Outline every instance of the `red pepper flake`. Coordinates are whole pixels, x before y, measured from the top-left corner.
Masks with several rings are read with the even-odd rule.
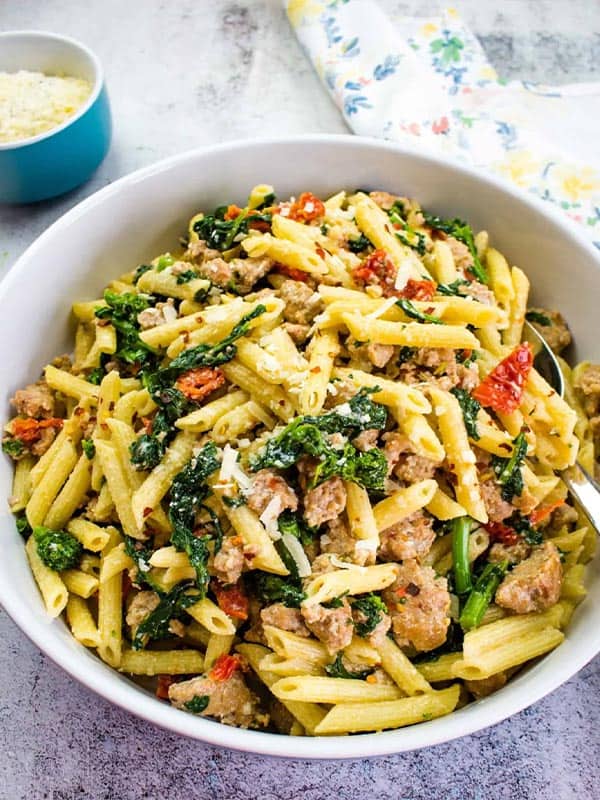
[[[432,299],[436,292],[437,286],[435,282],[427,280],[416,280],[409,278],[404,288],[399,293],[400,297],[413,300],[423,301],[427,301]]]
[[[325,255],[326,255],[325,251],[319,246],[316,247],[316,250],[317,256],[318,254],[321,259],[325,259]]]
[[[310,222],[324,216],[325,212],[325,207],[322,201],[310,192],[303,192],[296,201],[291,204],[287,203],[280,204],[278,208],[273,211],[273,214],[281,213],[281,215],[302,223]]]
[[[513,545],[520,541],[520,537],[514,529],[501,522],[493,522],[484,523],[484,528],[488,533],[492,542],[499,542],[507,546]]]
[[[168,690],[170,686],[175,682],[173,676],[168,674],[162,674],[158,675],[158,679],[157,686],[155,694],[157,698],[165,700],[169,700],[169,695]]]
[[[535,526],[539,524],[550,516],[554,510],[565,504],[565,499],[560,499],[555,502],[534,510],[530,513],[529,518],[532,525]]]
[[[307,273],[301,270],[279,263],[277,263],[274,268],[274,271],[287,277],[293,280],[299,281],[305,283],[308,281],[309,277]]]
[[[225,681],[231,678],[231,677],[237,669],[241,669],[241,662],[239,656],[226,654],[219,656],[209,674],[209,678],[216,681]]]
[[[153,508],[151,507],[145,507],[143,510],[143,517],[145,518],[152,514],[153,510]]]
[[[203,367],[185,371],[177,380],[175,386],[185,397],[194,402],[199,402],[225,383],[225,377],[223,371],[218,368]]]
[[[58,418],[54,418],[39,420],[28,418],[16,418],[11,421],[12,435],[24,443],[31,443],[37,441],[41,438],[42,431],[49,428],[58,429],[63,428],[64,420]]]
[[[352,275],[355,281],[358,283],[381,286],[385,297],[394,296],[398,294],[395,288],[395,282],[397,270],[388,253],[382,249],[377,249],[367,256],[359,266],[353,270]]]
[[[521,343],[513,351],[492,370],[482,383],[473,390],[472,395],[477,400],[485,407],[489,407],[498,412],[511,413],[517,409],[521,401],[525,384],[533,363],[533,353],[529,343]]]
[[[234,584],[226,585],[217,580],[212,580],[211,587],[217,600],[219,607],[229,616],[235,619],[244,620],[248,619],[249,609],[249,599],[245,592],[243,583],[239,580]]]

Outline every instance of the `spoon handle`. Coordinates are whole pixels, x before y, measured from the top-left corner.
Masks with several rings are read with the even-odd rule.
[[[600,491],[586,470],[578,463],[570,469],[562,473],[561,476],[569,491],[591,523],[597,533],[600,533]]]

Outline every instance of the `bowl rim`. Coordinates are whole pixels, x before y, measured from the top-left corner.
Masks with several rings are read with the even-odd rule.
[[[12,595],[0,581],[0,601],[8,614],[28,638],[54,662],[80,683],[121,708],[159,727],[209,744],[258,755],[309,760],[335,760],[383,756],[429,747],[466,736],[495,725],[535,703],[573,676],[600,651],[600,629],[586,631],[585,643],[566,660],[538,675],[538,664],[533,669],[537,675],[531,687],[530,670],[519,676],[504,689],[489,697],[475,702],[449,715],[408,727],[379,733],[367,733],[350,736],[299,737],[233,728],[208,719],[184,713],[157,700],[140,688],[136,689],[128,682],[116,680],[84,668],[81,659],[73,660],[73,650],[51,636],[49,630],[58,622],[30,618],[16,593]],[[452,158],[415,146],[346,134],[307,134],[291,136],[236,140],[208,147],[195,148],[163,159],[126,175],[97,191],[61,216],[27,248],[0,282],[0,307],[8,291],[18,282],[21,267],[44,252],[47,240],[68,229],[82,216],[120,192],[122,188],[168,171],[178,163],[244,148],[251,157],[252,149],[268,146],[321,145],[349,145],[354,149],[372,148],[426,161],[434,169],[436,165],[456,170],[475,182],[484,182],[493,189],[527,205],[556,224],[567,239],[584,249],[600,268],[600,254],[583,233],[548,203],[514,186],[504,179],[463,164]]]
[[[96,101],[104,85],[104,71],[100,60],[93,50],[78,40],[69,36],[48,31],[22,29],[20,30],[0,32],[0,47],[3,40],[25,36],[54,40],[68,46],[79,50],[89,59],[94,71],[94,80],[91,93],[84,103],[75,113],[57,126],[33,136],[11,142],[0,143],[0,152],[14,150],[38,143],[59,133],[74,123],[83,116]]]

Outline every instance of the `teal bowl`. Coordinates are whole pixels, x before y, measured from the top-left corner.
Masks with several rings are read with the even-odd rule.
[[[32,31],[0,32],[0,71],[14,72],[24,70],[77,77],[87,80],[93,87],[90,97],[75,114],[60,125],[36,136],[9,143],[0,143],[0,203],[24,204],[55,197],[75,188],[87,180],[105,157],[110,145],[112,130],[110,108],[101,65],[97,58],[87,47],[70,38],[51,33]]]

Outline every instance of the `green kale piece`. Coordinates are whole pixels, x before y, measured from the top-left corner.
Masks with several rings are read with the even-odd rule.
[[[372,245],[370,241],[365,235],[361,233],[359,237],[355,239],[348,240],[348,248],[352,253],[359,254]]]
[[[279,602],[288,607],[299,607],[305,597],[298,579],[285,579],[279,576],[257,570],[252,573],[253,581],[256,593],[261,600],[266,604],[270,604]]]
[[[522,515],[516,510],[504,523],[511,527],[530,545],[537,545],[542,543],[543,539],[543,535],[542,531],[534,527],[528,517]]]
[[[164,591],[160,585],[152,577],[150,573],[151,568],[150,563],[150,559],[154,551],[142,542],[131,537],[125,535],[125,551],[133,559],[137,571],[135,583],[139,585],[144,584],[161,596],[163,596]]]
[[[462,651],[463,646],[464,636],[464,632],[461,626],[455,622],[451,622],[449,626],[446,639],[444,643],[435,649],[417,654],[411,661],[415,664],[433,662],[439,660],[440,656],[450,653]]]
[[[198,273],[191,269],[189,269],[177,275],[176,282],[178,284],[182,284],[187,283],[199,277]]]
[[[177,618],[188,607],[199,601],[200,596],[197,592],[189,593],[193,586],[188,582],[183,582],[178,584],[169,592],[161,596],[158,606],[148,614],[138,627],[132,642],[132,649],[137,650],[145,648],[149,641],[165,638],[169,635],[169,624],[172,618]]]
[[[461,286],[469,286],[469,281],[462,279],[457,279],[451,283],[447,284],[438,284],[436,291],[440,294],[447,296],[463,296],[460,291]]]
[[[466,429],[468,434],[472,439],[477,440],[480,438],[477,427],[477,416],[481,407],[480,403],[465,390],[454,386],[450,391],[457,399],[461,408]]]
[[[423,212],[425,223],[432,228],[443,232],[464,243],[468,248],[473,259],[473,264],[468,270],[482,283],[487,284],[488,280],[488,276],[486,271],[478,256],[475,244],[472,228],[465,222],[457,218],[451,219],[445,219]]]
[[[205,215],[194,223],[193,228],[200,238],[206,241],[209,247],[221,251],[229,250],[234,244],[239,233],[248,233],[248,223],[259,221],[271,223],[272,217],[270,213],[259,213],[255,210],[243,209],[239,215],[233,220],[226,220],[225,216],[229,206],[220,206],[211,214]]]
[[[15,516],[15,522],[17,531],[23,538],[27,540],[32,533],[32,529],[30,525],[24,512]]]
[[[362,622],[354,622],[357,635],[364,638],[372,633],[383,618],[383,615],[387,613],[387,608],[379,596],[372,593],[353,599],[351,602],[353,610],[361,611],[365,618]]]
[[[417,352],[417,348],[414,347],[402,346],[399,351],[397,362],[398,367],[399,366],[413,359]]]
[[[397,301],[396,303],[408,317],[425,323],[444,324],[440,318],[430,314],[423,312],[416,308],[410,299],[402,298]]]
[[[387,213],[393,225],[400,225],[402,230],[394,229],[395,236],[405,245],[413,249],[421,256],[425,255],[426,251],[426,240],[425,236],[412,228],[408,224],[400,215],[395,204]]]
[[[190,700],[184,703],[184,707],[192,713],[197,714],[201,714],[207,707],[209,703],[210,699],[210,695],[196,695]]]
[[[133,280],[133,284],[136,285],[143,274],[153,269],[152,265],[144,264],[140,264],[136,269],[134,273]]]
[[[33,535],[36,542],[38,554],[45,565],[55,571],[60,571],[75,567],[79,563],[82,553],[82,545],[76,538],[66,531],[58,530],[53,530],[44,526],[34,526]]]
[[[331,447],[322,453],[325,457],[316,467],[311,485],[316,486],[333,476],[339,475],[346,481],[353,482],[371,491],[381,492],[384,488],[384,482],[388,472],[388,463],[383,452],[377,448],[373,448],[365,452],[358,451],[352,444],[347,443],[342,452]]]
[[[524,485],[521,467],[526,455],[528,446],[523,431],[512,441],[514,448],[512,455],[508,458],[493,455],[491,461],[492,467],[495,473],[497,480],[502,486],[502,496],[504,500],[510,502],[515,495],[519,497],[522,493]]]
[[[144,433],[139,436],[137,440],[130,445],[130,460],[137,470],[146,471],[152,470],[162,459],[166,448],[164,442],[160,440],[153,434]]]
[[[82,440],[81,445],[82,443],[82,449],[84,453],[89,460],[93,459],[95,455],[95,444],[91,438],[87,438]]]
[[[540,312],[533,310],[527,311],[525,316],[527,321],[538,324],[543,327],[552,327],[552,320],[546,315]]]
[[[102,381],[105,374],[104,368],[100,366],[91,370],[86,377],[87,381],[95,385],[99,385]]]
[[[289,533],[297,538],[304,547],[313,543],[318,533],[318,528],[314,528],[307,525],[301,517],[286,509],[280,515],[277,521],[279,531],[283,534]]]
[[[105,306],[96,308],[95,315],[98,319],[107,319],[113,324],[117,333],[117,349],[114,355],[126,364],[138,364],[145,369],[154,366],[156,359],[156,354],[139,338],[139,325],[136,319],[139,313],[149,307],[150,303],[147,295],[131,293],[118,294],[107,290],[104,294]]]
[[[367,669],[363,671],[353,672],[349,672],[344,666],[342,658],[342,653],[338,653],[334,661],[324,667],[326,672],[330,677],[336,678],[349,679],[363,680],[375,670],[372,669]]]
[[[16,438],[5,438],[2,442],[2,451],[11,457],[11,458],[16,459],[23,455],[24,449],[24,445],[22,441]]]

